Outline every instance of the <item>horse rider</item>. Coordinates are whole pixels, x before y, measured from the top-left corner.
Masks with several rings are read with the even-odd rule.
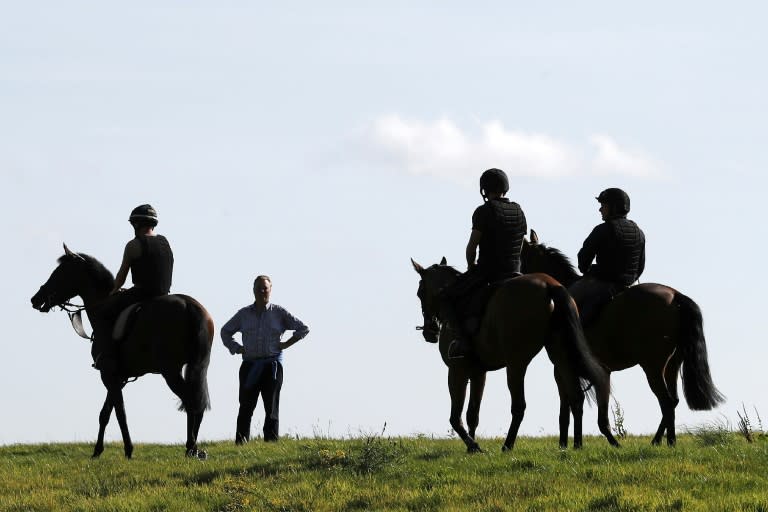
[[[505,196],[509,190],[509,181],[505,172],[494,167],[483,172],[480,178],[480,193],[485,203],[476,208],[472,216],[472,228],[465,252],[468,270],[458,278],[457,282],[444,291],[444,308],[449,322],[457,335],[449,347],[448,358],[462,358],[472,352],[471,341],[472,337],[459,313],[460,303],[472,292],[492,282],[514,277],[520,274],[520,256],[524,237],[527,231],[526,218],[519,204],[511,201]]]
[[[578,254],[578,267],[584,276],[570,287],[569,291],[579,307],[582,323],[587,326],[596,318],[600,310],[617,294],[626,289],[640,277],[645,267],[645,235],[633,220],[626,219],[630,209],[630,199],[627,193],[618,188],[608,188],[600,193],[596,198],[600,205],[599,211],[604,222],[595,227],[587,238]]]
[[[117,343],[112,339],[112,330],[119,314],[130,305],[152,298],[169,294],[171,285],[174,259],[170,244],[165,237],[154,232],[158,219],[156,210],[150,204],[143,204],[133,209],[129,217],[135,236],[126,244],[121,265],[117,273],[111,294],[98,306],[94,328],[92,351],[95,369],[114,373],[118,371],[117,359],[118,353]],[[133,287],[126,290],[121,290],[130,269]]]

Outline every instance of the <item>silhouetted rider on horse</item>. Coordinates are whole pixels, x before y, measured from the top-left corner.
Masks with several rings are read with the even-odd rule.
[[[519,204],[512,202],[505,196],[509,189],[509,181],[507,175],[500,169],[492,168],[483,172],[480,178],[480,192],[485,204],[477,207],[472,216],[472,229],[466,249],[467,272],[461,275],[456,282],[444,291],[445,302],[444,306],[451,325],[456,333],[456,337],[449,349],[449,358],[460,358],[469,354],[472,350],[470,343],[473,334],[466,328],[460,305],[474,291],[491,283],[520,275],[520,256],[523,239],[527,231],[526,218]]]
[[[165,236],[154,234],[154,227],[158,224],[157,212],[150,204],[144,204],[133,209],[128,220],[134,228],[135,237],[126,244],[121,265],[116,276],[113,290],[108,298],[98,307],[97,314],[98,318],[94,325],[94,336],[92,348],[92,355],[94,359],[94,368],[111,373],[118,373],[118,344],[113,340],[112,333],[115,322],[122,311],[132,304],[156,297],[168,295],[171,287],[174,258],[170,245]],[[121,290],[130,269],[134,286],[126,290]]]
[[[587,238],[578,254],[578,267],[584,276],[570,287],[569,291],[578,305],[583,326],[589,325],[598,315],[601,309],[616,295],[630,286],[639,278],[645,268],[645,235],[635,222],[626,218],[630,210],[630,199],[626,192],[618,188],[610,188],[601,192],[598,197],[603,223],[595,227]]]

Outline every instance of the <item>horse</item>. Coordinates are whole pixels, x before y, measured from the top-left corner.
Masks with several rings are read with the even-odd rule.
[[[633,286],[619,294],[606,305],[594,322],[584,329],[590,349],[609,373],[619,371],[639,365],[643,369],[650,387],[659,402],[662,418],[652,441],[653,446],[660,444],[665,432],[668,446],[674,446],[676,442],[675,425],[675,408],[679,402],[677,384],[678,376],[682,367],[683,393],[691,410],[711,410],[725,400],[713,383],[708,363],[701,310],[692,299],[673,288],[662,284],[644,283]],[[536,232],[531,230],[530,242],[524,241],[521,259],[522,271],[534,273],[545,272],[567,286],[581,278],[568,258],[558,250],[540,243]],[[560,401],[560,440],[568,438],[568,403]]]
[[[126,383],[148,373],[160,373],[171,390],[180,400],[179,409],[186,412],[187,420],[186,456],[204,459],[208,455],[197,446],[197,438],[205,410],[211,409],[206,379],[214,330],[212,318],[198,301],[186,295],[176,294],[157,298],[142,303],[131,328],[119,343],[119,374],[108,370],[101,370],[100,378],[108,393],[99,416],[99,431],[92,458],[98,458],[103,451],[104,432],[114,408],[123,439],[125,457],[131,459],[133,446],[127,424],[122,390]],[[100,303],[108,296],[114,285],[114,277],[98,260],[86,254],[73,252],[64,244],[65,251],[49,278],[31,299],[32,307],[42,312],[49,312],[55,305],[65,309],[73,297],[80,296],[87,315],[92,321]]]
[[[479,409],[485,383],[486,372],[506,368],[507,382],[511,397],[511,423],[501,451],[507,451],[513,448],[526,406],[524,391],[524,376],[530,362],[544,347],[553,364],[561,398],[568,403],[576,425],[581,426],[584,397],[582,379],[594,385],[598,408],[598,427],[611,445],[619,446],[609,428],[608,409],[610,392],[606,373],[589,351],[580,323],[575,304],[565,288],[551,277],[544,274],[532,274],[513,278],[500,285],[492,292],[473,340],[473,356],[457,359],[448,358],[448,348],[453,338],[452,327],[446,323],[441,291],[454,282],[461,273],[448,265],[444,257],[441,262],[425,268],[411,259],[413,267],[420,277],[417,295],[420,300],[424,322],[420,329],[426,342],[438,344],[441,357],[448,369],[448,382],[451,401],[450,424],[465,444],[469,453],[482,451],[474,437],[479,420]],[[465,401],[468,382],[470,385],[470,398],[466,416],[469,432],[465,429],[461,416]],[[582,446],[580,427],[574,435],[574,449]]]

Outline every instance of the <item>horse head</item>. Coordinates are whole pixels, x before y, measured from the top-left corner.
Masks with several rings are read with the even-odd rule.
[[[437,343],[440,330],[439,314],[442,290],[455,279],[459,272],[447,265],[447,260],[443,257],[440,263],[426,268],[411,259],[414,269],[421,277],[416,295],[420,299],[424,324],[416,329],[421,330],[426,342]]]
[[[59,264],[54,270],[48,279],[31,299],[32,307],[42,312],[48,312],[52,307],[63,304],[75,296],[80,294],[80,284],[85,274],[88,261],[81,255],[72,251],[64,244],[65,254],[57,260]]]

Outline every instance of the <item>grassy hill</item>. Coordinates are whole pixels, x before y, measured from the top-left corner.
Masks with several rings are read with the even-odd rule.
[[[623,439],[623,448],[612,450],[602,438],[585,438],[585,449],[560,451],[554,438],[520,438],[513,452],[501,453],[501,439],[482,439],[485,454],[467,455],[461,442],[455,439],[393,438],[377,435],[342,440],[321,438],[285,439],[275,444],[256,440],[240,448],[229,442],[206,443],[210,458],[204,461],[184,458],[182,446],[137,444],[133,461],[122,458],[122,445],[110,444],[100,459],[90,460],[91,445],[81,444],[13,445],[0,447],[0,511],[358,511],[363,510],[446,511],[671,511],[728,510],[768,512],[768,439],[761,435],[752,443],[733,433],[716,432],[709,435],[682,434],[676,448],[650,446],[648,437]]]

